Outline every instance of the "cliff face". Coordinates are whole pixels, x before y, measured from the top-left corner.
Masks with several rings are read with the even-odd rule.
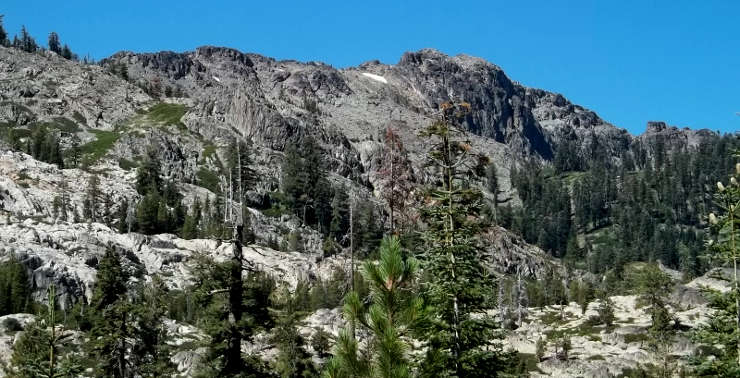
[[[481,59],[462,55],[453,57],[428,49],[404,54],[396,65],[368,62],[356,67],[337,69],[322,63],[277,60],[232,49],[206,46],[191,52],[118,53],[94,66],[72,62],[47,52],[30,54],[0,46],[0,132],[23,137],[44,126],[60,137],[63,147],[82,146],[85,168],[61,169],[12,150],[0,138],[0,261],[13,254],[25,264],[33,281],[34,299],[43,300],[48,285],[56,285],[64,308],[92,295],[97,263],[109,247],[123,255],[125,267],[140,280],[160,274],[171,288],[181,288],[189,284],[192,255],[205,252],[217,259],[227,259],[230,247],[216,240],[184,240],[168,234],[147,236],[134,233],[119,233],[115,224],[92,223],[82,219],[87,181],[95,172],[109,213],[116,213],[121,202],[135,203],[140,197],[134,188],[135,167],[148,150],[158,154],[164,175],[176,181],[186,204],[216,196],[200,177],[205,173],[215,175],[222,169],[230,143],[236,138],[251,141],[259,180],[250,198],[257,198],[279,187],[284,148],[311,136],[319,142],[332,185],[344,185],[355,200],[380,204],[375,192],[383,131],[390,126],[396,129],[408,152],[416,182],[425,182],[422,165],[428,146],[418,133],[436,119],[438,106],[447,101],[471,103],[472,112],[463,120],[473,149],[490,157],[497,167],[499,194],[485,193],[489,199],[497,194],[499,202],[518,201],[509,179],[510,168],[524,160],[550,161],[564,145],[588,158],[595,150],[617,161],[635,149],[646,154],[690,148],[716,135],[706,130],[680,129],[651,121],[645,134],[635,137],[601,119],[596,113],[568,101],[562,95],[523,86],[508,78],[500,68]],[[333,270],[348,267],[343,255],[322,259],[322,236],[290,216],[270,217],[255,209],[249,209],[249,222],[259,243],[245,247],[246,260],[288,285],[331,275]],[[482,237],[488,270],[497,274],[517,274],[538,280],[554,270],[566,275],[563,265],[507,230],[496,226]],[[301,233],[304,252],[282,252],[261,246],[272,240],[285,244],[289,232]],[[541,328],[522,327],[522,339],[510,343],[522,352],[531,353]],[[313,321],[335,333],[341,318],[336,310],[312,315]],[[198,353],[178,355],[182,371],[188,370]],[[64,197],[67,205],[60,210],[54,203]],[[614,352],[614,359],[622,359],[621,353]]]
[[[523,159],[550,160],[563,144],[575,145],[585,156],[595,148],[617,160],[635,144],[654,146],[659,140],[672,150],[693,146],[714,134],[707,131],[681,130],[652,122],[643,136],[634,137],[602,120],[596,113],[574,104],[558,94],[523,86],[509,79],[500,68],[481,59],[463,55],[451,57],[430,49],[406,53],[395,66],[372,62],[341,70],[318,62],[280,61],[227,48],[205,46],[186,53],[163,52],[140,54],[122,51],[94,66],[67,61],[50,52],[31,54],[0,47],[0,127],[26,136],[41,125],[55,130],[67,148],[77,142],[93,157],[86,163],[101,176],[104,191],[114,204],[121,201],[135,202],[138,195],[131,187],[135,177],[132,167],[150,148],[160,157],[165,175],[180,182],[186,198],[213,196],[209,190],[192,184],[203,171],[219,172],[229,144],[235,137],[253,141],[255,163],[260,179],[253,197],[278,188],[284,147],[310,136],[319,141],[332,183],[345,185],[355,198],[378,202],[375,191],[383,131],[388,125],[396,129],[409,152],[417,182],[425,182],[422,165],[427,145],[418,132],[435,119],[439,105],[447,101],[470,102],[473,111],[463,120],[473,147],[496,162],[499,176],[499,201],[518,201],[509,179],[509,169]],[[67,219],[82,208],[83,192],[89,173],[75,169],[60,170],[21,154],[7,154],[1,159],[0,210],[14,217],[54,217],[50,209],[61,188],[78,192],[68,197],[73,204]],[[502,229],[488,245],[506,253],[494,255],[493,271],[510,272],[522,264],[527,275],[535,277],[552,266],[537,248],[527,245]],[[279,225],[263,217],[253,221],[267,239]],[[318,241],[311,248],[320,249]]]
[[[616,155],[618,147],[631,139],[627,133],[605,122],[593,112],[571,103],[561,95],[541,90],[524,87],[510,80],[500,68],[481,59],[462,55],[453,58],[429,49],[404,54],[397,65],[386,65],[371,61],[357,67],[338,70],[321,63],[301,63],[293,61],[279,61],[253,54],[243,54],[233,49],[209,47],[201,47],[192,52],[179,54],[168,52],[150,54],[118,53],[102,62],[103,66],[126,65],[130,79],[139,84],[173,88],[195,100],[196,106],[191,110],[188,125],[200,130],[221,126],[231,126],[244,136],[278,149],[307,133],[336,131],[351,140],[371,136],[391,120],[404,120],[412,130],[422,126],[435,116],[439,104],[448,101],[464,101],[471,104],[473,111],[466,119],[465,126],[471,133],[501,144],[499,148],[517,157],[534,157],[551,160],[562,138],[575,134],[578,139],[589,144],[592,138],[600,138]]]

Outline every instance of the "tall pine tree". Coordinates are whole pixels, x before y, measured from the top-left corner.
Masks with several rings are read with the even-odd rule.
[[[474,154],[468,142],[458,138],[465,135],[454,125],[463,119],[470,110],[470,105],[445,103],[441,107],[441,117],[421,134],[431,144],[428,167],[436,176],[436,186],[429,191],[426,208],[422,212],[428,229],[425,234],[426,250],[421,256],[426,272],[429,276],[426,293],[436,310],[434,326],[426,335],[428,350],[420,372],[425,376],[477,377],[483,372],[490,376],[496,376],[507,368],[510,356],[502,351],[499,330],[493,318],[486,314],[486,293],[493,284],[481,263],[482,257],[476,236],[482,231],[479,216],[482,196],[480,190],[469,184],[469,178],[479,172],[481,159]]]

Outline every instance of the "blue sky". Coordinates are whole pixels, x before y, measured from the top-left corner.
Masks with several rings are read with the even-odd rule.
[[[143,52],[166,50],[183,51],[207,44],[229,46],[282,59],[319,60],[341,68],[374,59],[396,64],[403,52],[431,46],[451,55],[462,53],[479,56],[501,66],[511,78],[527,85],[561,93],[572,101],[597,111],[603,118],[634,133],[643,133],[647,120],[663,120],[674,125],[733,132],[740,129],[740,36],[740,1],[467,1],[294,1],[98,1],[76,1],[4,0],[0,6],[0,14],[5,14],[5,28],[12,36],[23,24],[43,44],[52,29],[80,55],[89,54],[98,60],[122,49]]]

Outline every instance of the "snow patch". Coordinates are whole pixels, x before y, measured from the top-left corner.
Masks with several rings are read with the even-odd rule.
[[[221,79],[215,76],[212,76],[212,78],[216,81],[220,83],[221,81]]]
[[[387,84],[387,81],[383,76],[377,75],[370,73],[362,73],[362,75],[367,77],[371,79],[382,83]]]

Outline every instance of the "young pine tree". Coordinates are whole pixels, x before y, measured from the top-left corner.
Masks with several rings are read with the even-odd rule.
[[[10,376],[21,378],[57,378],[78,376],[83,370],[74,354],[70,353],[73,349],[70,343],[71,334],[67,333],[64,328],[57,325],[56,312],[56,291],[53,285],[48,290],[47,319],[38,320],[26,326],[23,332],[14,345],[11,359]]]
[[[91,307],[94,312],[90,314],[92,326],[90,333],[91,340],[86,346],[89,354],[96,363],[95,370],[97,375],[123,378],[128,376],[130,366],[126,358],[126,351],[131,347],[132,331],[132,321],[129,317],[129,307],[125,301],[127,276],[124,272],[119,255],[113,249],[108,249],[98,265],[95,289],[91,303]]]
[[[671,358],[669,353],[675,336],[674,321],[667,304],[667,297],[671,292],[674,285],[670,276],[662,271],[656,263],[650,263],[644,267],[637,277],[638,300],[647,305],[651,318],[651,324],[648,331],[650,337],[648,345],[657,359],[660,363],[655,369],[655,375],[662,377],[672,377],[672,371]]]
[[[296,328],[300,325],[300,319],[303,314],[300,303],[304,298],[290,292],[286,289],[281,294],[277,300],[275,314],[276,320],[275,329],[273,330],[272,341],[278,348],[279,352],[275,362],[275,369],[281,377],[288,378],[311,377],[315,377],[318,373],[309,353],[305,349],[306,341]]]
[[[357,292],[352,292],[345,297],[344,314],[350,325],[341,332],[334,350],[333,357],[327,364],[323,377],[370,377],[399,378],[411,376],[408,337],[426,323],[426,308],[416,289],[418,264],[414,258],[404,259],[398,237],[384,238],[380,248],[380,261],[376,264],[372,262],[366,262],[363,267],[363,276],[370,286],[370,306],[366,307]],[[355,337],[355,327],[360,327],[370,332],[370,339],[365,350],[360,347]]]
[[[458,139],[462,133],[453,124],[463,119],[470,110],[470,105],[445,103],[441,107],[441,118],[426,129],[423,134],[432,144],[429,154],[429,165],[436,174],[436,187],[430,191],[423,215],[428,228],[425,237],[427,250],[421,255],[428,275],[427,294],[436,310],[434,326],[427,334],[427,355],[421,370],[423,376],[451,376],[462,377],[477,376],[484,371],[490,376],[496,376],[508,367],[510,356],[501,350],[499,329],[493,318],[486,314],[487,293],[493,285],[481,262],[482,257],[476,237],[480,232],[481,224],[479,218],[482,196],[480,190],[469,184],[469,178],[479,171],[480,159],[472,153],[470,145],[466,141]]]

